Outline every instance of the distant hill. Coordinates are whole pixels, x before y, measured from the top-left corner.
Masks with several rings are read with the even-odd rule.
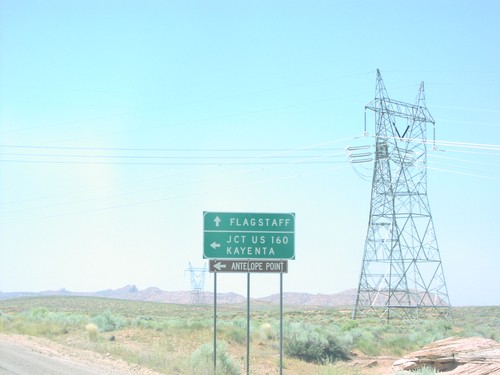
[[[94,292],[72,292],[65,289],[53,291],[45,291],[36,293],[30,292],[8,292],[4,293],[0,292],[0,300],[10,299],[24,297],[55,296],[83,296],[142,301],[147,301],[180,304],[191,304],[193,300],[193,294],[189,291],[179,291],[175,292],[165,291],[155,287],[150,287],[139,291],[135,285],[127,285],[118,289],[110,289]],[[283,293],[283,300],[285,305],[328,306],[353,306],[355,302],[355,295],[356,291],[353,289],[334,294],[315,294],[288,292]],[[217,303],[224,304],[234,304],[246,302],[246,297],[240,295],[235,293],[218,293],[217,298]],[[280,294],[274,294],[267,297],[252,299],[257,301],[275,304],[279,304]],[[203,292],[203,301],[208,304],[212,303],[213,299],[213,293],[209,292]]]
[[[302,306],[300,305],[313,306],[354,306],[356,295],[356,289],[351,289],[335,294],[313,294],[303,293],[287,292],[283,293],[283,298],[284,304]],[[279,294],[274,294],[270,296],[257,299],[260,301],[266,301],[278,304],[280,296]]]

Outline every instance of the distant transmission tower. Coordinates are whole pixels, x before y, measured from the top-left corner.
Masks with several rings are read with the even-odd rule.
[[[385,320],[396,318],[409,319],[437,316],[451,318],[451,309],[427,194],[427,154],[426,127],[428,123],[436,124],[425,105],[424,84],[421,83],[415,105],[389,99],[379,70],[377,70],[376,96],[365,108],[375,112],[376,142],[369,222],[355,307],[351,318],[376,315]]]
[[[202,268],[198,268],[192,267],[191,263],[189,263],[189,268],[185,271],[189,271],[191,284],[192,304],[197,306],[203,304],[204,304],[204,287],[205,277],[207,270],[206,265]]]

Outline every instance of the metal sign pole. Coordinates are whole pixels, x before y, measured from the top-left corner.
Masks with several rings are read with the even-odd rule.
[[[249,375],[250,373],[250,272],[248,272],[247,275],[247,355],[246,374]]]
[[[280,273],[280,375],[282,375],[283,365],[283,273]]]
[[[214,371],[214,375],[216,374],[216,368],[217,356],[216,349],[217,337],[216,339],[217,333],[217,273],[214,273],[214,341],[213,343],[214,347],[213,351]]]

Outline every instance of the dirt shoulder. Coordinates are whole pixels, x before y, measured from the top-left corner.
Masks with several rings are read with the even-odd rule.
[[[113,358],[108,355],[104,355],[89,351],[72,348],[53,342],[47,339],[29,336],[0,334],[0,342],[11,346],[25,349],[44,357],[59,361],[66,366],[73,366],[88,370],[96,374],[123,375],[159,375],[159,373],[153,371],[136,365],[131,365],[120,359]]]

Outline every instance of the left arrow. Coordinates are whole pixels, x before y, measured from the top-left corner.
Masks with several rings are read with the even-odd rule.
[[[225,269],[226,267],[226,265],[221,263],[222,262],[219,262],[214,264],[214,268],[219,271],[221,271],[221,269]]]
[[[220,247],[221,245],[218,243],[214,241],[214,242],[210,244],[210,248],[211,246],[214,250]]]

